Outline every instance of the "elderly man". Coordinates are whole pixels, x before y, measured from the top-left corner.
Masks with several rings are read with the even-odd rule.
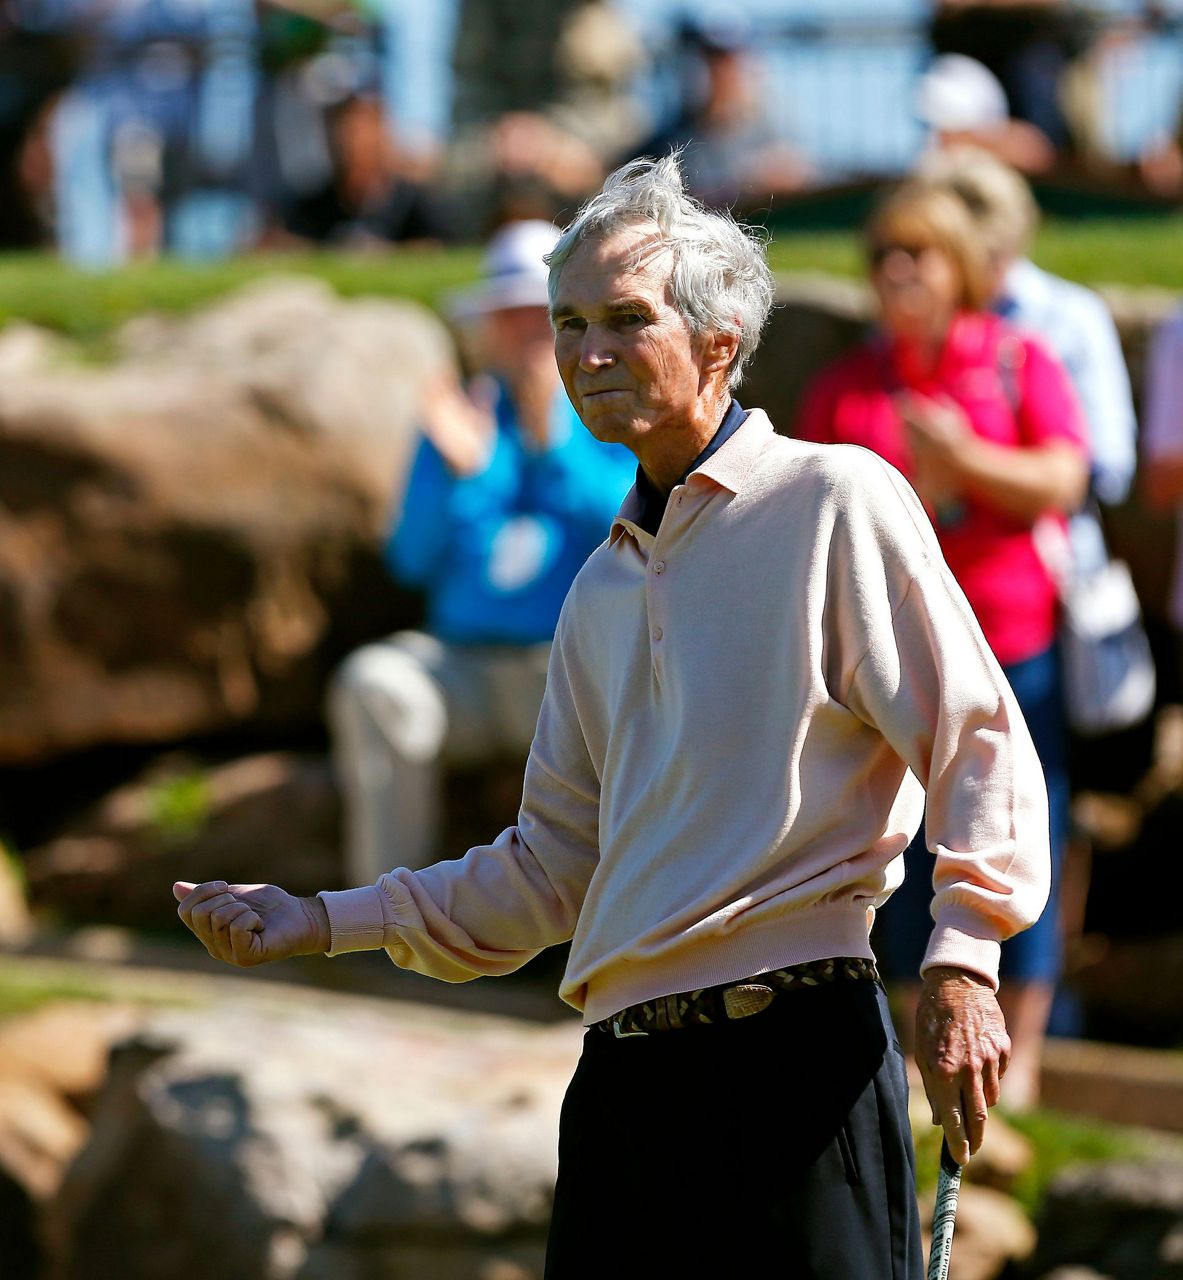
[[[462,300],[483,341],[484,370],[467,389],[446,376],[429,389],[420,407],[422,433],[384,555],[394,579],[425,594],[426,630],[401,632],[355,650],[333,675],[327,704],[336,768],[344,799],[346,884],[371,882],[393,865],[421,868],[437,860],[442,771],[445,766],[482,764],[502,756],[525,760],[543,696],[550,646],[564,597],[576,572],[603,537],[631,481],[630,454],[601,444],[584,432],[560,384],[553,357],[545,260],[560,234],[551,223],[531,220],[507,224],[493,236],[485,254],[485,281]]]
[[[1009,1053],[995,994],[999,941],[1038,916],[1048,888],[1047,810],[1037,759],[1013,698],[938,550],[925,515],[905,481],[868,452],[781,439],[761,410],[743,411],[732,397],[771,305],[772,281],[757,239],[686,197],[675,158],[626,164],[579,213],[550,256],[555,348],[564,386],[594,437],[624,443],[640,461],[635,489],[571,588],[560,619],[517,824],[463,858],[417,872],[395,869],[367,887],[300,900],[273,886],[175,885],[181,916],[213,955],[243,966],[298,953],[384,947],[396,963],[454,981],[513,970],[547,944],[573,939],[562,993],[588,1023],[583,1055],[564,1104],[547,1276],[766,1275],[771,1256],[782,1274],[831,1280],[916,1280],[922,1273],[903,1067],[868,944],[871,916],[900,880],[901,858],[928,800],[928,836],[935,858],[934,929],[926,958],[916,1048],[933,1112],[962,1162],[979,1144]]]

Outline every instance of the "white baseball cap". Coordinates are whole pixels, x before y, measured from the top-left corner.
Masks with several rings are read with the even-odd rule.
[[[548,306],[548,267],[542,258],[554,248],[561,234],[557,226],[543,220],[532,219],[511,222],[499,229],[488,242],[483,261],[484,281],[457,299],[457,311],[472,316],[498,310],[530,306]]]
[[[919,82],[915,103],[917,117],[933,130],[948,132],[962,132],[993,127],[1009,119],[1009,107],[1003,86],[994,74],[980,62],[962,54],[944,54],[935,58]]]

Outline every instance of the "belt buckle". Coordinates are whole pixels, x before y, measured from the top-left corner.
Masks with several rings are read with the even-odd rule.
[[[610,1019],[610,1023],[614,1037],[618,1039],[638,1037],[646,1037],[650,1034],[644,1030],[635,1030],[627,1031],[622,1028],[622,1019],[625,1014],[621,1013],[614,1016]]]

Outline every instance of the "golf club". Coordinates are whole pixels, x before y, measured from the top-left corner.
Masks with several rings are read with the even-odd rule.
[[[932,1227],[932,1241],[927,1276],[927,1280],[944,1280],[948,1278],[957,1204],[963,1168],[952,1158],[947,1142],[943,1139]]]

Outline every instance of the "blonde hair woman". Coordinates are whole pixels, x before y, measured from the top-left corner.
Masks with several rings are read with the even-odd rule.
[[[1023,709],[1044,766],[1052,815],[1053,864],[1058,864],[1066,835],[1068,795],[1059,666],[1056,650],[1057,600],[1055,585],[1036,548],[1035,524],[1062,520],[1082,502],[1088,480],[1084,423],[1064,370],[1045,348],[986,310],[994,284],[984,240],[965,205],[953,192],[911,182],[889,193],[873,213],[866,230],[868,264],[880,311],[880,328],[867,342],[820,373],[806,393],[796,434],[811,441],[859,444],[877,452],[909,477],[934,524],[942,549]],[[1052,901],[1038,924],[1003,946],[1001,1001],[1014,1046],[1004,1100],[1014,1108],[1029,1105],[1037,1098],[1039,1054],[1060,965],[1054,876]],[[921,836],[909,851],[910,876],[882,913],[880,936],[885,968],[913,999],[929,921],[927,911],[931,874]]]

